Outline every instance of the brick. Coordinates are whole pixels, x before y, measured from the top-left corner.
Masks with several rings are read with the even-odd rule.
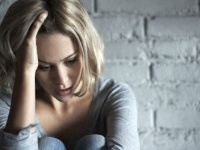
[[[159,37],[163,37],[182,38],[191,37],[200,36],[199,23],[200,25],[200,18],[191,16],[192,17],[160,17],[150,20],[149,19],[147,32],[148,36]]]
[[[7,10],[12,3],[16,1],[17,0],[1,0],[0,3],[0,22],[1,22]]]
[[[200,149],[200,141],[199,143],[200,135],[200,130],[195,130],[193,135],[192,136],[194,143],[194,144],[196,148],[196,149]]]
[[[165,89],[162,88],[164,87],[153,87],[139,86],[135,86],[137,87],[133,87],[133,90],[136,96],[137,102],[138,102],[138,106],[144,109],[157,109],[161,107],[165,104],[164,98],[165,94]]]
[[[135,59],[140,58],[146,48],[146,47],[145,43],[138,42],[136,41],[132,42],[122,41],[119,41],[115,42],[106,42],[105,45],[105,53],[106,59],[130,59],[134,58]]]
[[[139,129],[139,136],[140,146],[140,150],[155,150],[154,140],[155,142],[154,134],[154,130],[152,129],[147,128],[149,129]]]
[[[147,110],[139,109],[138,112],[138,127],[141,128],[153,128],[154,126],[154,120],[153,111],[151,110]]]
[[[144,23],[142,18],[136,18],[135,16],[131,15],[122,15],[118,16],[112,15],[107,16],[95,17],[94,16],[93,20],[100,34],[103,38],[105,41],[109,41],[125,39],[132,40],[130,39],[143,38],[144,36],[144,32],[143,23]]]
[[[155,42],[150,50],[150,52],[154,55],[152,56],[160,57],[173,58],[190,57],[195,57],[197,56],[196,47],[196,42],[192,41],[171,41],[163,40],[159,41],[159,40]]]
[[[103,76],[110,78],[112,78],[116,80],[125,82],[129,83],[133,82],[135,84],[143,82],[147,77],[147,72],[148,68],[147,64],[143,62],[135,64],[133,64],[126,62],[122,63],[108,62],[110,63],[106,63],[105,66],[103,73]]]
[[[200,101],[199,99],[200,95],[199,88],[200,90],[200,85],[198,84],[181,84],[178,86],[167,85],[160,84],[162,85],[155,85],[150,87],[146,87],[146,85],[140,86],[133,86],[133,90],[136,96],[137,101],[140,108],[147,109],[152,109],[156,110],[156,109],[168,107],[168,108],[177,109],[189,109],[200,110]]]
[[[153,72],[153,80],[163,82],[177,82],[181,81],[192,82],[199,82],[200,80],[199,75],[200,77],[200,70],[198,65],[197,64],[175,63],[161,63],[159,64],[154,64],[152,68]]]
[[[178,110],[162,109],[157,111],[157,118],[156,123],[158,127],[169,128],[200,128],[200,118],[199,120],[200,113],[199,111],[189,110]]]
[[[178,129],[180,130],[158,130],[158,131],[154,133],[153,137],[154,141],[154,146],[153,150],[198,150],[200,149],[199,144],[199,139],[195,139],[194,137],[198,137],[200,134],[199,130],[193,130],[195,131],[189,130],[182,130]],[[147,150],[148,147],[145,147],[146,149]]]
[[[199,140],[200,134],[200,130],[199,130],[173,129],[170,130],[166,129],[159,129],[155,130],[139,130],[139,134],[140,140],[141,150],[199,150],[200,148]]]
[[[163,101],[165,102],[167,107],[177,108],[182,109],[189,109],[200,110],[200,98],[199,100],[200,95],[199,88],[200,90],[200,86],[199,84],[195,84],[187,85],[183,84],[177,87],[166,88],[163,93],[164,95],[162,97]]]
[[[174,14],[178,12],[196,11],[197,12],[198,10],[197,1],[193,0],[165,0],[167,1],[161,0],[163,1],[157,0],[98,0],[98,11],[101,12],[132,12],[142,14],[158,14],[156,13],[163,14],[165,13],[170,14]]]

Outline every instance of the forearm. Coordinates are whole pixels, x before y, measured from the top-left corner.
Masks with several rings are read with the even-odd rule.
[[[21,70],[17,70],[16,75],[13,91],[12,100],[10,111],[8,119],[6,126],[5,131],[16,134],[22,129],[30,125],[31,124],[35,123],[35,71],[33,70],[19,69]]]
[[[17,67],[15,80],[12,97],[12,101],[9,114],[7,123],[5,128],[4,131],[17,134],[20,130],[30,125],[31,124],[35,123],[35,73],[38,66],[38,57],[37,52],[36,37],[41,26],[44,21],[48,15],[46,11],[42,13],[41,13],[30,28],[24,41],[20,47],[16,52]],[[34,131],[33,129],[31,132]]]

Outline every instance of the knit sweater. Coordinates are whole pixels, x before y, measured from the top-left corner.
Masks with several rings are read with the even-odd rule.
[[[70,150],[75,146],[77,141],[82,137],[86,135],[93,134],[99,134],[104,136],[106,140],[106,150],[140,150],[137,125],[137,114],[136,99],[132,90],[126,83],[119,82],[109,79],[100,78],[96,85],[93,99],[90,107],[89,114],[89,118],[86,126],[84,130],[69,144]],[[5,94],[0,96],[0,150],[38,150],[38,139],[44,136],[48,136],[46,132],[42,128],[39,121],[36,115],[36,124],[29,125],[28,127],[23,129],[16,135],[9,133],[4,132],[3,130],[5,127],[7,121],[10,108],[11,100],[11,95]],[[38,131],[34,133],[30,133],[30,129],[35,126]]]

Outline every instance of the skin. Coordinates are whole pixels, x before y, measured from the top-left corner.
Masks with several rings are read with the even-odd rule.
[[[37,33],[43,22],[46,18],[47,17],[47,13],[46,12],[41,14],[33,24],[31,29],[29,31],[22,45],[16,54],[17,64],[16,70],[16,74],[13,91],[12,98],[12,102],[8,119],[6,126],[4,130],[8,132],[16,134],[22,129],[30,125],[31,124],[35,123],[35,73],[38,66],[38,58],[37,54],[36,37]],[[36,131],[33,128],[31,132],[32,132]]]
[[[36,73],[36,78],[38,82],[47,93],[53,96],[50,96],[51,102],[56,101],[58,101],[57,100],[66,104],[70,103],[73,98],[72,91],[80,81],[82,69],[82,58],[83,57],[79,56],[78,50],[75,49],[71,40],[69,36],[63,35],[59,33],[54,33],[50,35],[42,34],[37,36],[38,54],[39,62],[39,66]]]
[[[73,90],[77,91],[81,84],[82,58],[79,54],[77,49],[74,46],[73,42],[70,37],[56,32],[52,34],[38,34],[38,31],[48,14],[45,12],[38,16],[38,17],[29,31],[21,47],[16,54],[17,60],[16,76],[15,81],[10,112],[6,126],[5,131],[10,133],[17,134],[22,129],[30,125],[35,123],[35,116],[37,116],[45,132],[50,136],[56,137],[63,141],[66,146],[72,139],[80,134],[87,122],[88,114],[92,99],[92,93],[87,93],[81,97],[75,97],[72,92]],[[35,87],[36,80],[41,87],[36,92]],[[34,126],[29,133],[37,132]]]

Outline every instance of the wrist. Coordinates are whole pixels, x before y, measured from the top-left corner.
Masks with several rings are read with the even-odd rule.
[[[34,74],[35,75],[38,65],[31,65],[28,64],[24,65],[19,65],[21,66],[18,65],[16,69],[16,73],[19,73],[22,74],[20,73],[25,74],[23,73],[28,74]]]

